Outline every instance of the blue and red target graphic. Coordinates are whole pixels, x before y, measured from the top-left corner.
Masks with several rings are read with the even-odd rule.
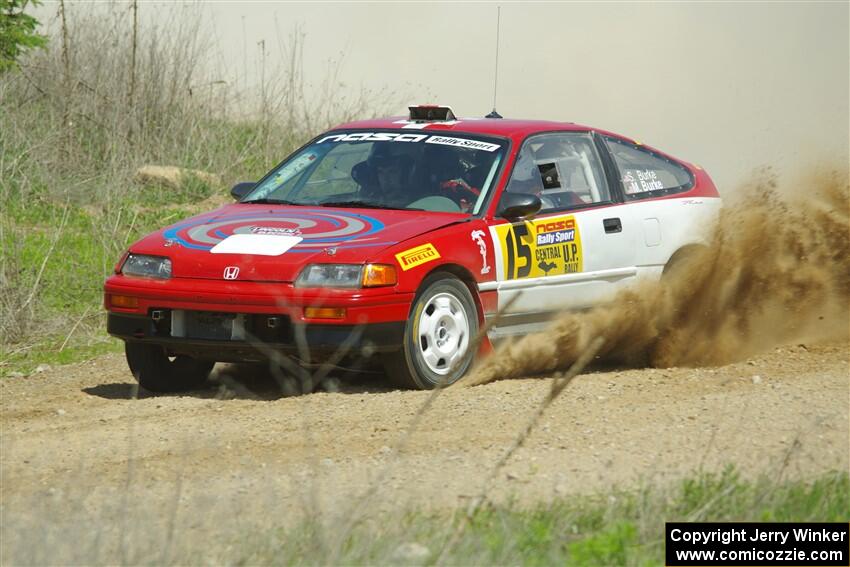
[[[381,220],[366,215],[336,211],[301,209],[297,211],[283,211],[279,213],[268,211],[191,219],[166,229],[163,234],[165,239],[174,241],[187,248],[208,251],[232,234],[287,234],[300,236],[303,240],[289,252],[314,252],[328,247],[351,248],[388,245],[392,243],[377,239],[366,238],[366,242],[344,243],[378,234],[385,229]]]

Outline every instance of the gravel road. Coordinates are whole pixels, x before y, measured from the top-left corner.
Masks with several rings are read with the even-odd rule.
[[[2,451],[0,494],[2,563],[106,559],[131,560],[150,550],[176,546],[174,534],[193,534],[228,544],[228,537],[271,525],[286,525],[306,516],[345,516],[370,488],[374,488],[364,507],[373,518],[383,511],[411,508],[446,509],[465,504],[482,490],[483,480],[543,399],[552,381],[545,378],[507,380],[442,392],[408,437],[404,435],[430,393],[391,390],[377,381],[343,382],[339,392],[290,397],[276,396],[271,378],[242,368],[243,388],[222,393],[221,386],[180,396],[138,398],[122,356],[110,355],[79,364],[54,368],[31,376],[0,380]],[[700,469],[715,471],[733,463],[744,475],[767,473],[794,478],[809,477],[825,470],[849,469],[850,349],[845,343],[783,347],[747,361],[716,368],[592,369],[578,378],[548,410],[522,449],[510,460],[488,492],[492,500],[515,498],[518,504],[529,504],[567,495],[605,492],[609,488],[669,482]],[[219,367],[216,372],[234,373],[233,368]]]

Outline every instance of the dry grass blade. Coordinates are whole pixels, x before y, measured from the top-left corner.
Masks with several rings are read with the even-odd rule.
[[[43,259],[31,291],[28,297],[20,308],[21,312],[30,305],[34,298],[37,292],[47,264],[61,237],[68,218],[69,208],[66,206],[63,211],[62,219],[49,248]]]
[[[363,325],[358,325],[348,335],[341,345],[332,353],[312,372],[303,366],[297,361],[273,348],[251,333],[246,333],[246,339],[251,346],[259,351],[268,359],[270,372],[284,396],[292,390],[289,378],[294,377],[299,381],[301,394],[309,394],[325,380],[329,374],[360,340],[363,332]],[[321,512],[318,495],[321,491],[318,485],[318,474],[310,475],[311,488],[302,494],[308,498],[305,504],[306,515],[317,525],[321,524]],[[302,405],[304,440],[308,447],[315,447],[309,420],[308,406]],[[294,338],[300,353],[310,353],[303,324],[295,328]],[[318,541],[314,542],[316,552],[323,556],[327,554],[327,546],[320,531]],[[309,462],[314,471],[318,471],[318,454],[311,450]],[[239,388],[238,384],[225,383],[227,385]]]
[[[438,564],[459,540],[470,521],[485,502],[491,485],[501,470],[517,450],[522,446],[536,426],[545,411],[593,359],[605,343],[605,339],[601,337],[596,337],[566,372],[556,376],[552,383],[550,390],[530,418],[525,426],[519,433],[510,447],[496,463],[485,480],[478,496],[471,501],[466,513],[451,538],[442,549],[440,557],[437,561]]]
[[[62,352],[65,348],[76,330],[82,322],[89,314],[91,310],[91,306],[87,306],[85,311],[77,320],[74,324],[59,348],[59,352]]]
[[[367,490],[357,501],[353,507],[348,520],[338,534],[337,541],[333,548],[329,563],[333,564],[337,561],[342,550],[344,543],[354,528],[362,521],[366,507],[382,485],[389,474],[392,463],[388,463]],[[391,455],[397,456],[407,444],[413,434],[418,430],[422,420],[446,386],[444,382],[440,382],[431,392],[415,414],[410,424],[399,437],[391,450]],[[455,367],[465,363],[468,358],[474,356],[490,329],[500,321],[504,313],[521,297],[522,293],[518,293],[513,297],[481,328],[473,339],[465,356],[455,361],[447,376],[452,374]]]
[[[520,432],[513,443],[493,468],[485,481],[481,494],[472,501],[467,512],[467,517],[471,517],[486,499],[486,495],[490,485],[504,466],[515,452],[523,445],[545,411],[551,404],[581,372],[593,359],[602,347],[605,341],[602,337],[597,337],[591,341],[587,348],[566,372],[556,376],[552,383],[549,391],[526,425]]]

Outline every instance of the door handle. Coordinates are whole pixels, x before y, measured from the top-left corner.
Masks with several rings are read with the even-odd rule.
[[[622,232],[622,224],[620,218],[609,218],[603,220],[604,229],[606,233],[617,233]]]

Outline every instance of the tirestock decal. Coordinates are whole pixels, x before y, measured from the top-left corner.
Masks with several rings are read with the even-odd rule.
[[[232,235],[266,235],[272,238],[276,236],[297,237],[301,239],[289,252],[294,253],[312,253],[321,251],[330,246],[341,248],[351,248],[385,246],[393,243],[382,240],[371,241],[386,228],[379,219],[367,215],[338,211],[300,208],[296,210],[268,210],[253,212],[219,215],[207,215],[186,220],[164,230],[163,238],[188,249],[209,251]]]
[[[437,259],[441,257],[436,248],[430,243],[406,250],[395,255],[396,259],[404,272],[410,269]]]
[[[583,272],[583,256],[579,228],[574,216],[570,215],[495,226],[497,247],[502,259],[498,279],[502,280],[541,277]]]

